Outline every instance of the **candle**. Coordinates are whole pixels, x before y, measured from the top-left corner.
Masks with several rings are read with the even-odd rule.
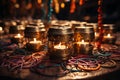
[[[90,44],[88,42],[84,42],[84,40],[80,41],[82,42],[77,42],[77,44],[85,46]]]
[[[33,51],[37,51],[41,50],[40,47],[41,49],[42,43],[40,40],[36,40],[36,38],[34,38],[32,42],[31,40],[26,46],[28,50]]]
[[[98,40],[99,36],[99,33],[97,32],[95,32],[95,40]]]
[[[23,42],[23,36],[20,34],[18,34],[14,36],[11,40],[13,43],[19,43]]]
[[[15,38],[22,38],[24,37],[20,34],[18,34],[13,37]]]
[[[0,27],[0,34],[3,30],[2,27]]]
[[[33,40],[34,41],[30,41],[30,44],[41,44],[41,41],[37,41],[35,37]]]
[[[116,37],[112,35],[108,33],[108,34],[103,37],[103,43],[114,44],[114,43],[116,39],[114,38]]]
[[[110,39],[115,37],[110,35],[112,34],[106,34],[108,35],[103,37],[106,38]]]
[[[59,44],[54,46],[55,49],[62,49],[60,50],[65,49],[68,48],[64,45],[61,45],[61,43]]]
[[[2,35],[3,31],[2,27],[0,27],[0,39],[2,39]]]
[[[75,55],[82,54],[88,54],[92,53],[93,46],[88,43],[90,42],[86,42],[83,40],[80,42],[76,42],[74,45],[74,49]]]
[[[58,60],[58,63],[60,61],[67,60],[70,56],[70,51],[68,47],[69,46],[67,46],[64,44],[58,43],[60,44],[54,45],[54,46],[52,50],[53,51],[49,51],[51,52],[50,55],[50,59],[54,60]]]

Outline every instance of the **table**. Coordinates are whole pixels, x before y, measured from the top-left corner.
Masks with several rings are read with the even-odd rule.
[[[43,76],[39,74],[37,74],[33,72],[30,71],[30,69],[22,69],[20,72],[14,71],[15,72],[9,71],[5,68],[1,67],[3,68],[0,68],[0,78],[8,77],[10,80],[10,78],[13,79],[22,80],[20,79],[27,80],[67,80],[71,79],[69,80],[73,79],[86,80],[113,80],[117,79],[118,80],[120,79],[119,75],[120,71],[120,63],[119,61],[115,62],[118,64],[114,67],[112,68],[105,68],[101,67],[101,68],[95,71],[89,71],[75,72],[69,73],[61,77],[51,77]],[[52,71],[48,71],[48,73],[52,73]]]

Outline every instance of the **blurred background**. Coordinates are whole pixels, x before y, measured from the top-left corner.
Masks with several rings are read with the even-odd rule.
[[[39,19],[46,20],[46,19],[48,12],[48,0],[0,0],[0,19],[22,19],[26,18]],[[64,20],[71,20],[84,21],[93,22],[97,22],[97,18],[98,12],[97,13],[98,4],[98,0],[82,0],[83,2],[83,4],[81,5],[79,4],[80,0],[74,0],[75,2],[75,9],[73,13],[70,13],[71,1],[73,0],[53,0],[52,9],[53,9],[52,14],[53,19]],[[120,20],[120,4],[120,0],[103,0],[102,6],[103,14],[103,23],[113,23],[118,24]]]

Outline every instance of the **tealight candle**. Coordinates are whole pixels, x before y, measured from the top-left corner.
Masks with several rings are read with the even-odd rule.
[[[26,46],[28,50],[33,51],[39,51],[42,45],[42,42],[40,40],[36,40],[36,38],[34,38],[34,40],[29,42]]]
[[[68,48],[64,45],[61,45],[61,43],[59,44],[54,46],[55,49],[61,49],[62,50]]]
[[[115,41],[115,36],[112,35],[108,33],[108,34],[103,37],[103,43],[113,44]]]
[[[88,54],[92,53],[93,46],[88,43],[90,42],[85,42],[83,39],[81,42],[77,42],[74,44],[74,48],[75,52],[74,50],[75,54],[75,55],[80,54]]]
[[[19,43],[23,42],[23,36],[20,34],[15,35],[12,39],[12,42],[15,43]]]
[[[50,58],[54,60],[66,60],[69,56],[68,55],[70,54],[69,49],[67,46],[60,43],[56,45],[55,44],[53,48],[54,48],[52,52],[51,53]]]

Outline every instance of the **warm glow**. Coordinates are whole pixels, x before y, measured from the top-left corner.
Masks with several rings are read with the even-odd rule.
[[[0,29],[1,32],[3,30],[1,26]]]
[[[37,0],[38,4],[41,4],[42,2],[42,0]]]
[[[21,6],[19,4],[15,4],[15,8],[19,8]]]
[[[108,34],[107,33],[107,37],[110,37],[112,35]]]
[[[35,43],[37,41],[35,37],[34,40]]]
[[[61,8],[64,8],[65,6],[65,4],[63,3],[61,3]]]
[[[19,37],[22,35],[18,34],[16,35]]]
[[[41,44],[41,41],[40,41],[35,38],[32,39],[34,40],[29,42],[32,44]]]
[[[84,40],[80,41],[83,43],[84,43]]]
[[[60,48],[61,47],[61,43],[59,43],[58,47]]]
[[[24,37],[20,35],[22,34],[16,34],[18,35],[14,36],[14,38],[21,38]]]
[[[89,44],[89,42],[85,42],[83,39],[81,42],[77,42],[77,44],[82,45],[80,44],[85,45]]]
[[[59,44],[54,46],[55,49],[66,49],[67,47],[66,46],[61,44],[60,42]]]
[[[104,38],[107,38],[110,39],[115,37],[110,34],[106,34],[108,35],[104,36]]]
[[[96,31],[95,33],[95,37],[97,35]]]

